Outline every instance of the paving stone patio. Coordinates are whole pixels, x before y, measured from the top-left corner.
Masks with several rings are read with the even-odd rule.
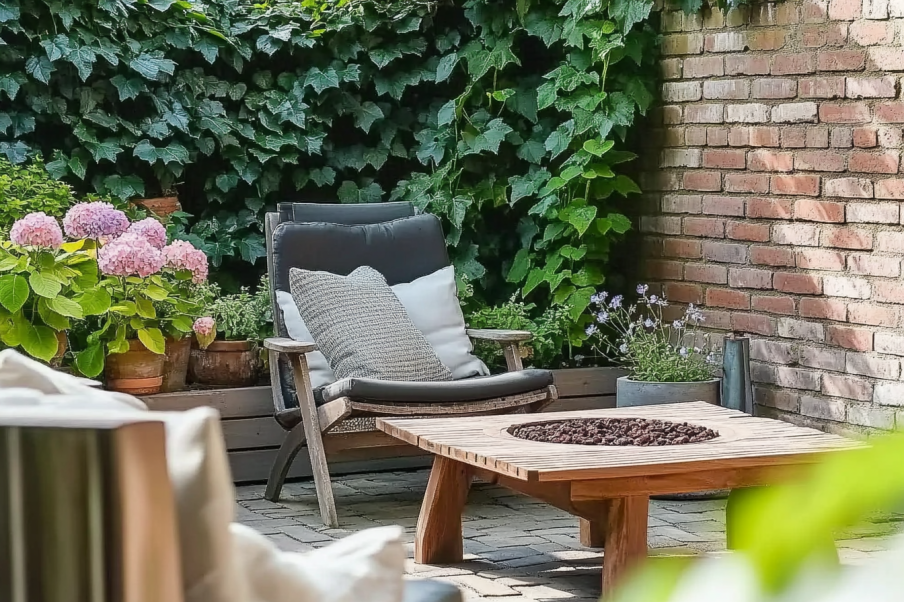
[[[583,547],[578,540],[577,519],[554,508],[496,486],[476,483],[471,491],[464,519],[465,563],[452,566],[417,565],[409,559],[408,571],[412,576],[437,578],[458,584],[464,590],[466,601],[505,599],[499,602],[520,602],[569,599],[573,602],[599,600],[602,551]],[[262,499],[263,484],[237,487],[237,520],[264,533],[283,550],[302,552],[318,548],[358,530],[395,523],[406,528],[410,559],[413,549],[413,534],[428,475],[426,470],[370,473],[334,478],[333,485],[342,528],[328,529],[321,524],[312,481],[287,483],[279,504]],[[652,556],[714,554],[725,553],[724,500],[690,501],[652,501],[649,522],[649,544]],[[882,516],[839,535],[838,546],[843,563],[862,563],[884,548],[902,516]]]

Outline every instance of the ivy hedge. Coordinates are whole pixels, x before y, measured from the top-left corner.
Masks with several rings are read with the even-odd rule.
[[[254,262],[263,255],[262,214],[279,199],[338,200],[351,203],[407,199],[445,219],[453,262],[485,303],[503,301],[517,288],[541,309],[560,302],[578,319],[603,277],[613,239],[630,228],[630,222],[618,209],[619,199],[640,191],[625,170],[633,156],[623,145],[631,125],[653,103],[657,36],[647,22],[654,0],[326,0],[251,2],[247,0],[0,0],[0,152],[16,164],[40,152],[54,176],[100,193],[126,198],[154,195],[175,188],[189,211],[199,216],[181,235],[206,250],[216,267],[225,261]]]

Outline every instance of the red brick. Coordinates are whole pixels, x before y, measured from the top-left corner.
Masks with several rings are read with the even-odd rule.
[[[899,320],[899,312],[897,308],[865,303],[852,303],[848,305],[848,320],[852,323],[865,325],[886,327],[893,328],[898,326]]]
[[[784,296],[754,296],[751,301],[751,308],[755,311],[759,311],[778,314],[793,315],[795,312],[794,300],[790,297]]]
[[[827,44],[827,34],[826,27],[821,25],[810,25],[801,28],[801,37],[802,45],[806,48],[818,48]]]
[[[754,264],[774,266],[794,266],[795,262],[793,253],[790,249],[762,246],[752,246],[750,249],[750,261]]]
[[[836,152],[824,151],[803,151],[794,154],[794,161],[796,170],[809,171],[827,171],[840,172],[845,170],[845,161],[844,156]]]
[[[825,99],[832,98],[842,98],[845,94],[845,79],[842,77],[815,77],[811,78],[803,78],[799,80],[799,94],[800,98],[821,98]]]
[[[725,178],[725,190],[729,192],[754,193],[767,193],[769,190],[769,177],[765,175],[745,174],[727,174]]]
[[[723,64],[723,60],[721,56],[705,56],[685,59],[683,63],[683,74],[685,78],[701,78],[715,76],[723,76],[725,72]]]
[[[709,218],[692,218],[688,217],[683,219],[683,231],[685,235],[701,237],[724,238],[724,220]]]
[[[836,223],[844,222],[844,205],[840,203],[804,199],[795,202],[794,211],[794,218],[809,221]]]
[[[820,241],[822,246],[850,249],[869,250],[873,248],[873,240],[872,233],[866,230],[859,230],[851,228],[840,227],[823,230]]]
[[[785,45],[786,39],[786,32],[781,29],[772,29],[770,30],[761,30],[752,32],[748,34],[747,44],[749,49],[755,51],[771,51],[780,49]]]
[[[707,264],[686,264],[685,269],[684,281],[698,282],[718,284],[725,284],[727,281],[727,269],[723,266]]]
[[[753,128],[746,126],[740,127],[730,127],[728,135],[728,144],[734,147],[750,145],[750,130]]]
[[[872,148],[877,146],[877,131],[870,127],[853,128],[853,143],[855,147],[862,148]]]
[[[860,123],[870,121],[870,111],[868,106],[863,103],[852,103],[838,104],[822,103],[819,108],[819,118],[821,122],[832,123]]]
[[[648,260],[644,266],[646,272],[649,277],[658,280],[682,280],[683,266],[681,262],[674,261]]]
[[[854,198],[873,198],[873,185],[872,181],[862,178],[837,178],[827,180],[824,189],[824,195],[831,197]]]
[[[856,379],[846,374],[844,375],[824,374],[822,381],[822,391],[823,395],[863,401],[871,401],[873,393],[873,385],[868,381],[864,379]]]
[[[726,146],[728,143],[728,128],[720,127],[709,127],[706,131],[706,145],[711,146]]]
[[[872,284],[872,299],[875,301],[902,304],[904,304],[904,287],[899,282],[877,281]]]
[[[820,187],[820,176],[798,175],[787,175],[785,176],[771,176],[771,191],[775,194],[818,196]]]
[[[705,150],[703,153],[703,166],[707,168],[728,169],[744,169],[746,166],[746,155],[745,151],[739,150]]]
[[[818,126],[808,127],[806,133],[806,146],[809,148],[827,148],[829,145],[829,134],[828,127]]]
[[[649,232],[661,234],[677,235],[681,233],[681,220],[677,217],[655,216],[642,216],[640,222],[640,232]]]
[[[802,127],[784,127],[782,131],[782,148],[802,148],[806,146],[806,128]]]
[[[704,316],[705,322],[708,328],[730,330],[731,328],[730,314],[728,311],[704,310]]]
[[[702,211],[704,214],[717,215],[740,216],[744,216],[745,199],[742,197],[716,196],[712,195],[704,195],[702,202]]]
[[[670,282],[665,284],[664,291],[665,295],[670,301],[680,303],[690,303],[701,304],[703,300],[703,292],[701,286],[683,283]]]
[[[719,307],[733,309],[750,309],[750,295],[747,293],[730,289],[718,289],[710,288],[706,290],[705,304],[709,307]]]
[[[850,155],[849,167],[850,171],[855,172],[880,173],[883,174],[894,174],[898,172],[899,166],[899,155],[898,151],[887,151],[878,153],[874,153],[859,151],[855,151]]]
[[[870,351],[873,347],[873,331],[866,329],[829,325],[826,330],[827,340],[827,344],[857,351]]]
[[[819,295],[822,291],[822,282],[820,277],[805,274],[782,272],[774,273],[773,282],[773,287],[777,290],[783,292],[800,294]]]
[[[828,13],[829,18],[833,20],[852,21],[860,17],[861,11],[861,0],[830,0],[829,4]]]
[[[778,147],[780,143],[780,129],[776,127],[748,127],[749,139],[749,145],[755,147]]]
[[[819,228],[813,225],[797,223],[791,224],[779,224],[773,227],[773,242],[777,244],[787,244],[801,246],[818,246],[819,242]]]
[[[689,171],[684,174],[683,179],[683,186],[686,190],[697,191],[719,191],[722,189],[721,178],[721,174],[717,172]]]
[[[899,223],[899,209],[897,203],[884,202],[886,203],[848,203],[846,209],[846,222],[867,223],[886,223],[895,224]],[[879,250],[885,250],[880,247]]]
[[[815,72],[816,62],[814,53],[797,53],[793,54],[775,54],[771,71],[772,75],[804,74]]]
[[[852,41],[862,46],[868,46],[880,44],[888,44],[892,42],[894,34],[894,30],[891,23],[871,21],[859,21],[851,24],[850,29],[850,37]]]
[[[689,146],[702,146],[706,145],[707,135],[706,129],[702,127],[691,126],[686,128],[685,132],[685,144]]]
[[[881,231],[876,233],[876,239],[877,243],[876,248],[878,251],[891,252],[891,253],[904,254],[904,236],[901,236],[901,233],[897,231]]]
[[[793,170],[794,155],[789,152],[781,152],[762,150],[754,151],[749,154],[748,169],[752,171],[770,171],[787,172]]]
[[[889,123],[904,123],[904,102],[890,102],[886,103],[882,103],[876,106],[876,117],[878,121]]]
[[[750,198],[747,204],[747,217],[752,218],[779,219],[790,219],[793,214],[793,201],[785,199],[759,198]]]
[[[772,288],[772,280],[773,272],[769,270],[754,269],[746,268],[733,268],[729,270],[728,281],[730,287],[737,288],[750,288],[767,290]]]
[[[901,273],[901,258],[883,257],[869,254],[871,255],[851,255],[848,259],[848,267],[850,272],[854,274],[861,274],[865,275],[898,278]]]
[[[878,199],[904,199],[904,179],[888,179],[875,182],[875,197]]]
[[[682,213],[699,214],[701,211],[701,195],[683,195],[667,194],[662,197],[661,207],[664,213]]]
[[[752,86],[752,97],[759,99],[779,99],[796,98],[798,85],[796,80],[783,78],[767,79],[763,78],[754,80]]]
[[[843,271],[845,268],[845,258],[843,254],[835,251],[831,251],[823,249],[801,249],[796,252],[796,266],[803,269],[811,269],[831,271]]]
[[[764,75],[770,72],[769,56],[741,54],[738,55],[729,55],[725,57],[725,75]]]
[[[835,276],[825,276],[823,283],[823,292],[826,297],[844,297],[858,299],[866,299],[870,297],[871,289],[869,281],[864,279]]]
[[[770,229],[767,225],[744,222],[728,222],[726,225],[726,237],[733,240],[742,240],[758,242],[768,242],[770,238]]]
[[[775,323],[774,319],[758,314],[734,313],[731,316],[731,329],[736,332],[745,333],[752,333],[767,336],[772,336],[775,332]]]
[[[823,23],[826,19],[828,0],[806,0],[802,6],[802,17],[804,23]]]
[[[831,146],[835,148],[850,148],[853,144],[853,136],[852,134],[853,128],[840,126],[831,128]]]
[[[864,52],[860,50],[841,50],[837,51],[827,51],[819,52],[817,58],[817,70],[822,71],[855,71],[864,69],[866,60],[866,56]]]
[[[731,100],[748,99],[750,94],[750,83],[746,80],[710,80],[703,83],[703,97],[707,99],[729,99]]]
[[[747,246],[740,244],[704,241],[703,246],[703,255],[705,259],[712,261],[730,263],[746,263],[747,257]]]
[[[696,104],[686,106],[684,119],[685,123],[722,123],[724,120],[724,106],[720,104]]]
[[[803,298],[800,300],[799,311],[800,316],[805,318],[824,319],[838,321],[846,321],[846,305],[844,302],[837,300],[810,298]]]
[[[696,259],[702,257],[702,249],[700,241],[680,239],[675,239],[667,238],[662,241],[663,246],[662,250],[664,257]]]

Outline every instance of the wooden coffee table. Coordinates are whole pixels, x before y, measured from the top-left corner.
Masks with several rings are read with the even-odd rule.
[[[628,408],[539,414],[441,418],[378,418],[377,427],[388,434],[436,455],[417,525],[414,561],[426,564],[461,563],[463,552],[461,515],[473,477],[500,485],[550,504],[580,518],[581,543],[604,547],[603,592],[610,592],[628,568],[647,555],[647,525],[649,496],[656,495],[762,486],[786,478],[802,466],[817,461],[822,454],[862,447],[860,442],[775,420],[755,417],[702,402]],[[593,446],[534,442],[513,437],[507,430],[517,424],[587,417],[633,417],[686,422],[715,429],[720,436],[707,442],[659,447]]]

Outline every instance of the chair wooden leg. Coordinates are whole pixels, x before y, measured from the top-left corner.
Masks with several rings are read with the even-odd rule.
[[[338,527],[338,516],[334,499],[322,435],[322,430],[333,425],[321,425],[314,400],[305,356],[301,354],[291,354],[290,361],[293,369],[299,406],[302,418],[302,423],[307,441],[314,480],[322,519],[325,525],[333,528]]]
[[[278,501],[282,487],[292,464],[297,454],[304,445],[306,441],[305,431],[303,425],[299,424],[289,431],[278,452],[270,471],[264,496],[269,501]]]
[[[606,537],[604,519],[591,520],[579,518],[579,538],[582,546],[594,548],[600,548],[604,547]]]

